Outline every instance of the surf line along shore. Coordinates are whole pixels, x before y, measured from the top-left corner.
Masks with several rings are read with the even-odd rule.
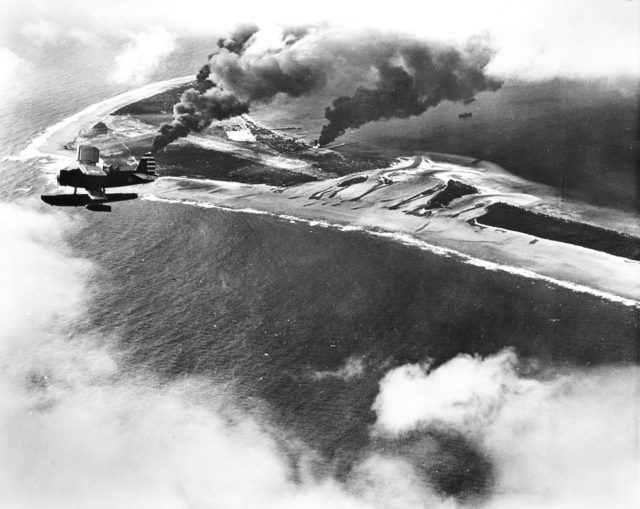
[[[505,203],[519,207],[555,212],[552,198],[544,187],[514,176],[496,165],[463,157],[443,158],[425,156],[398,159],[394,165],[335,178],[310,182],[286,188],[265,185],[165,177],[146,187],[133,190],[144,197],[238,210],[251,210],[308,221],[366,230],[424,248],[493,270],[503,270],[531,278],[540,278],[582,292],[593,293],[607,299],[635,306],[640,302],[640,262],[605,252],[498,227],[484,225],[478,219],[487,213],[487,208],[496,203]],[[23,150],[20,157],[39,157],[45,155],[70,157],[64,146],[81,131],[89,128],[121,107],[192,81],[193,75],[150,84],[94,104],[50,127]],[[528,194],[533,187],[537,195]]]

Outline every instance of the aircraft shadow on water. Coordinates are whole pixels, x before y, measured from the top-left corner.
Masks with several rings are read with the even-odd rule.
[[[92,211],[111,211],[111,207],[106,203],[135,199],[139,196],[135,193],[122,193],[106,194],[106,188],[145,184],[154,181],[157,177],[155,158],[149,153],[142,156],[135,170],[122,170],[118,167],[106,166],[100,158],[99,149],[89,145],[79,145],[77,155],[78,167],[74,169],[61,170],[57,177],[58,185],[74,188],[74,194],[50,195],[42,195],[41,199],[47,204],[55,206],[83,206]],[[84,188],[88,194],[77,194],[77,188]]]

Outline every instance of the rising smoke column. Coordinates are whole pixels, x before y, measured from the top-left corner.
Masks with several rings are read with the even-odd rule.
[[[174,122],[162,126],[154,142],[154,150],[158,150],[177,138],[208,127],[213,120],[220,120],[246,113],[253,102],[269,102],[279,94],[296,97],[319,93],[339,98],[325,111],[329,123],[323,127],[320,142],[325,145],[342,134],[346,128],[354,128],[375,120],[394,117],[403,118],[420,114],[443,100],[463,100],[483,90],[496,90],[501,83],[486,76],[483,71],[492,54],[481,44],[476,43],[463,50],[433,45],[405,37],[376,33],[348,33],[326,28],[273,28],[260,30],[254,26],[240,28],[231,36],[217,40],[217,47],[197,75],[196,86],[186,91],[174,108]],[[355,95],[343,95],[355,89]]]
[[[211,56],[208,64],[212,72],[224,87],[251,102],[257,101],[268,102],[278,94],[283,93],[291,97],[298,97],[323,89],[326,85],[329,72],[327,57],[317,54],[316,34],[304,28],[286,28],[265,30],[255,33],[240,46],[236,43],[237,35],[229,40],[219,41],[219,50]]]
[[[174,120],[170,123],[161,125],[158,135],[154,138],[152,151],[158,151],[178,138],[187,136],[191,131],[199,132],[206,128],[215,120],[221,120],[249,112],[249,104],[236,96],[233,92],[224,89],[210,79],[211,68],[208,62],[197,73],[195,87],[186,90],[182,95],[179,102],[174,107]],[[214,59],[219,51],[223,51],[237,53],[241,52],[249,39],[258,31],[258,26],[249,25],[238,28],[230,37],[218,39],[216,51],[208,56],[210,60]]]
[[[307,34],[307,28],[289,28],[277,33],[276,47],[257,51],[263,41],[255,36],[258,32],[258,27],[250,25],[239,28],[230,37],[218,39],[216,49],[209,57],[209,62],[203,66],[197,74],[195,87],[185,91],[174,108],[174,120],[169,124],[162,125],[153,143],[153,151],[159,150],[176,139],[187,135],[192,131],[199,132],[206,128],[215,120],[221,120],[247,113],[251,101],[269,101],[280,92],[296,97],[323,86],[325,78],[322,68],[288,56],[288,49]],[[213,71],[223,84],[217,83],[208,78]]]
[[[423,44],[417,44],[412,46],[398,47],[396,53],[390,57],[373,64],[379,77],[377,82],[373,88],[359,87],[353,96],[342,96],[333,101],[333,107],[326,107],[325,116],[330,123],[323,126],[319,141],[320,145],[326,145],[342,135],[347,128],[357,128],[366,123],[380,119],[401,118],[422,114],[430,107],[435,106],[444,100],[459,101],[466,99],[484,90],[496,90],[501,86],[500,82],[485,75],[483,70],[489,61],[490,55],[486,49],[480,46],[473,46],[464,53],[452,48],[429,47]]]
[[[163,124],[160,128],[160,133],[154,138],[152,151],[158,151],[176,139],[187,136],[192,131],[199,132],[206,128],[215,120],[221,120],[243,114],[248,112],[248,104],[240,99],[231,92],[222,89],[209,79],[210,71],[209,66],[205,65],[199,71],[196,78],[196,86],[183,92],[179,103],[174,106],[174,120],[168,124]]]

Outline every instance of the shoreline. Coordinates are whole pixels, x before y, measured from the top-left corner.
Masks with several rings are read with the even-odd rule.
[[[88,129],[116,110],[128,104],[179,85],[187,83],[194,80],[194,75],[190,75],[156,82],[125,92],[93,104],[47,128],[33,139],[31,143],[20,152],[18,158],[28,159],[46,156],[68,156],[68,151],[63,150],[64,145],[75,138],[79,132]]]
[[[624,297],[587,286],[542,275],[526,269],[504,265],[476,258],[455,250],[430,244],[411,235],[364,228],[358,226],[336,223],[332,223],[318,219],[309,219],[288,215],[278,214],[265,210],[249,208],[234,208],[207,202],[200,202],[186,199],[182,200],[161,197],[153,195],[144,195],[139,198],[145,201],[157,202],[190,206],[208,209],[216,209],[231,212],[269,216],[280,220],[306,224],[313,227],[331,228],[345,232],[358,231],[372,236],[384,238],[440,256],[455,258],[461,262],[487,270],[502,272],[538,281],[546,282],[565,289],[601,298],[608,301],[622,304],[629,307],[635,307],[640,305],[640,300]]]
[[[474,219],[483,215],[490,204],[506,201],[525,207],[540,203],[540,199],[532,195],[491,193],[460,197],[447,207],[435,210],[427,217],[408,213],[401,207],[395,207],[407,193],[417,194],[424,186],[416,182],[405,182],[404,188],[382,187],[360,198],[362,186],[372,186],[371,175],[363,182],[341,187],[343,181],[354,178],[352,176],[304,184],[284,189],[271,186],[168,177],[161,178],[148,189],[138,188],[142,198],[202,207],[272,215],[286,220],[303,221],[313,225],[328,226],[347,231],[363,231],[417,246],[438,254],[457,257],[463,262],[483,267],[488,270],[498,270],[545,281],[578,291],[595,295],[630,306],[638,306],[640,302],[640,262],[587,248],[503,229],[475,224]],[[415,168],[411,158],[394,167],[366,173],[377,175],[406,171],[416,173],[415,179],[423,183],[425,179],[446,179],[448,171],[430,172],[428,168]],[[432,195],[426,195],[422,200],[429,200]],[[318,193],[326,197],[315,198]]]
[[[546,192],[545,187],[522,179],[491,163],[456,155],[452,162],[431,160],[427,155],[409,158],[398,158],[393,166],[357,172],[344,176],[303,183],[290,187],[177,177],[161,177],[154,183],[132,189],[144,199],[272,215],[282,218],[345,229],[362,230],[375,235],[391,238],[445,256],[455,256],[463,262],[544,281],[632,306],[640,305],[640,262],[634,261],[591,249],[501,228],[476,224],[475,220],[487,212],[487,208],[498,202],[547,213],[556,210],[552,193]],[[48,156],[71,160],[71,154],[63,147],[81,131],[94,125],[119,108],[192,80],[192,75],[150,84],[94,104],[48,128],[34,139],[19,155],[26,158]],[[435,208],[437,194],[453,180],[468,190]],[[571,219],[571,211],[561,211],[566,219]]]

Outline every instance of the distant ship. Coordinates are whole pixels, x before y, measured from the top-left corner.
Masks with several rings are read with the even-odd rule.
[[[472,113],[470,112],[466,112],[459,114],[459,118],[461,119],[468,118],[472,116]]]
[[[477,99],[474,97],[470,97],[472,98],[465,99],[463,102],[464,106],[465,105],[469,104],[475,101]]]

